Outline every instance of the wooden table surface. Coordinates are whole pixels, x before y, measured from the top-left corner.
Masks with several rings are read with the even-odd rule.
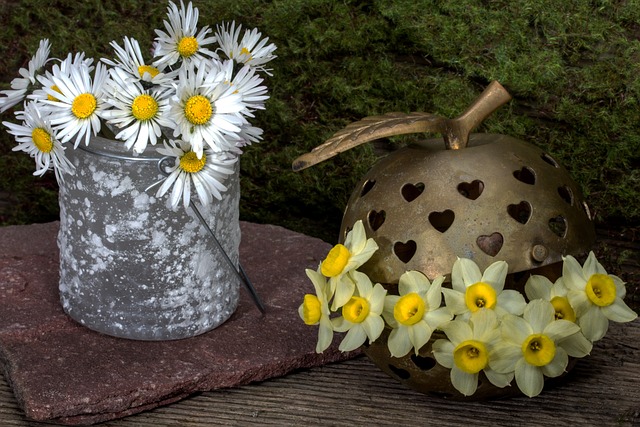
[[[114,427],[244,425],[352,425],[428,425],[569,426],[640,426],[640,318],[628,324],[612,324],[606,338],[596,343],[590,356],[582,359],[559,386],[545,390],[535,398],[521,397],[485,402],[459,402],[430,397],[407,388],[381,371],[364,356],[351,360],[293,373],[283,377],[235,388],[204,392],[174,404],[99,425]],[[24,417],[6,380],[0,376],[0,427],[47,425],[28,420]]]

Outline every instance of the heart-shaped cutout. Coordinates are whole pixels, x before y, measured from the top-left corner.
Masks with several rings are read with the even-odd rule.
[[[364,184],[361,191],[360,196],[361,197],[365,196],[371,189],[375,186],[376,182],[375,180],[367,180]]]
[[[430,370],[436,366],[436,361],[434,358],[430,357],[425,357],[413,354],[412,353],[411,358],[411,359],[416,366],[420,369],[424,371]]]
[[[559,237],[564,238],[567,232],[567,220],[562,216],[560,215],[550,219],[548,223],[550,230]]]
[[[368,217],[368,221],[373,231],[376,231],[382,226],[386,219],[386,213],[384,210],[378,211],[373,210],[369,212]]]
[[[489,235],[482,235],[477,238],[476,242],[479,248],[485,253],[490,256],[494,257],[498,254],[502,247],[504,242],[503,236],[500,233],[496,232]]]
[[[415,254],[417,249],[417,245],[415,241],[410,240],[405,243],[401,242],[395,242],[393,249],[394,253],[402,262],[407,263],[412,259]]]
[[[467,198],[471,200],[476,200],[482,193],[484,189],[484,183],[479,180],[475,180],[471,182],[463,182],[458,185],[457,189],[460,194]]]
[[[518,180],[526,184],[534,185],[536,181],[536,176],[534,170],[526,166],[524,166],[519,170],[513,171],[513,176]]]
[[[531,206],[527,201],[522,201],[518,204],[511,204],[507,206],[507,211],[510,216],[517,221],[522,224],[526,224],[529,220],[531,216],[532,212]]]
[[[419,183],[413,184],[409,183],[404,185],[401,190],[401,193],[403,197],[407,202],[411,202],[421,195],[424,191],[425,187],[424,183],[420,182]]]
[[[455,218],[455,213],[451,210],[446,210],[442,212],[431,212],[428,217],[428,219],[432,226],[438,231],[442,233],[446,232],[450,228],[453,223]]]

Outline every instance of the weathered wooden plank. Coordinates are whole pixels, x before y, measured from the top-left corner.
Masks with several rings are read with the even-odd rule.
[[[595,345],[591,355],[581,360],[561,384],[534,398],[520,397],[494,401],[476,402],[456,402],[430,397],[406,388],[379,370],[366,357],[298,372],[280,378],[236,388],[203,393],[177,403],[123,419],[102,424],[102,426],[119,427],[245,425],[251,424],[264,425],[461,425],[466,424],[508,426],[528,424],[542,426],[574,425],[623,426],[640,427],[640,319],[628,324],[613,324],[607,336]],[[23,417],[6,382],[0,380],[0,426],[36,426]]]

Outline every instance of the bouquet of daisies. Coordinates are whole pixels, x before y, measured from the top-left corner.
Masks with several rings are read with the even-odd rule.
[[[198,9],[190,2],[186,5],[181,1],[179,6],[170,1],[164,30],[156,29],[151,61],[146,60],[137,40],[125,36],[121,44],[111,41],[116,57],[95,62],[83,53],[70,54],[64,59],[49,58],[51,43],[46,39],[41,41],[38,49],[26,68],[19,69],[20,77],[14,79],[9,90],[0,91],[0,112],[4,112],[23,101],[23,109],[14,114],[19,123],[3,122],[18,143],[12,150],[25,152],[35,159],[36,167],[34,174],[40,176],[52,168],[59,183],[74,172],[74,167],[64,154],[68,147],[89,146],[92,137],[101,133],[119,140],[136,155],[142,153],[149,145],[164,144],[157,152],[175,159],[167,177],[157,191],[157,196],[164,196],[171,188],[170,203],[174,209],[182,201],[185,207],[191,202],[190,188],[192,183],[202,204],[221,197],[226,188],[223,181],[231,174],[243,147],[261,140],[263,130],[250,124],[256,110],[264,109],[264,103],[269,98],[262,74],[271,75],[265,64],[275,58],[275,46],[256,29],[244,30],[234,22],[218,24],[215,31],[206,26],[198,29]]]

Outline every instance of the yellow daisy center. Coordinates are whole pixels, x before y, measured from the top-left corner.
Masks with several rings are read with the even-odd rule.
[[[133,100],[131,108],[133,116],[140,121],[145,121],[155,117],[158,111],[158,104],[156,100],[150,95],[146,94],[139,95]]]
[[[560,320],[564,319],[572,322],[576,322],[576,315],[567,298],[563,297],[557,296],[551,299],[551,303],[555,310],[555,319]]]
[[[195,37],[183,37],[179,42],[177,46],[177,51],[182,57],[187,58],[191,56],[196,53],[199,47],[198,43]]]
[[[466,340],[459,344],[454,350],[454,362],[457,367],[464,372],[471,374],[475,374],[486,367],[488,363],[488,351],[483,343],[475,340]]]
[[[185,116],[189,122],[195,125],[202,125],[207,123],[211,118],[213,111],[211,103],[207,98],[201,95],[194,95],[189,98],[185,104],[184,110]]]
[[[145,73],[149,73],[152,78],[159,74],[159,70],[156,68],[152,66],[146,65],[141,65],[138,67],[138,71],[140,75],[140,76],[144,76]]]
[[[241,55],[247,55],[249,60],[251,59],[251,54],[250,50],[245,47],[243,47],[240,52]]]
[[[370,309],[369,303],[366,299],[357,296],[353,296],[342,308],[342,314],[345,320],[349,321],[353,323],[362,323],[367,317],[369,313]]]
[[[320,301],[316,295],[306,294],[303,301],[302,307],[302,311],[303,321],[308,325],[313,325],[317,324],[320,320],[321,316],[321,305]]]
[[[52,87],[51,85],[51,89],[59,93],[62,93],[58,86],[57,85],[53,85]],[[51,101],[58,101],[60,100],[48,94],[47,95],[47,99]]]
[[[547,335],[541,334],[532,334],[524,341],[521,348],[525,361],[531,365],[539,367],[547,365],[554,359],[556,351],[555,343]]]
[[[407,326],[413,325],[420,321],[423,318],[426,308],[425,302],[419,294],[415,293],[409,293],[399,298],[394,307],[394,318],[400,323]]]
[[[614,281],[609,275],[596,273],[591,276],[586,284],[585,291],[589,300],[594,304],[598,306],[609,306],[615,301],[616,295],[616,289]]]
[[[32,132],[32,139],[36,148],[40,151],[44,153],[48,153],[52,151],[54,145],[50,134],[45,129],[41,128],[35,128]]]
[[[327,277],[335,277],[342,273],[350,258],[351,254],[347,247],[341,244],[336,244],[330,251],[325,259],[321,264],[321,273]]]
[[[197,155],[194,151],[189,151],[183,155],[180,159],[180,168],[184,171],[188,173],[196,173],[202,170],[206,163],[206,156],[203,152],[202,158],[198,159]]]
[[[97,101],[94,95],[90,93],[85,93],[77,96],[74,100],[71,107],[72,113],[79,119],[87,119],[93,114],[97,107]]]
[[[482,308],[493,309],[497,302],[497,295],[495,289],[489,284],[482,282],[478,282],[466,288],[465,297],[465,303],[471,312],[475,312]]]

